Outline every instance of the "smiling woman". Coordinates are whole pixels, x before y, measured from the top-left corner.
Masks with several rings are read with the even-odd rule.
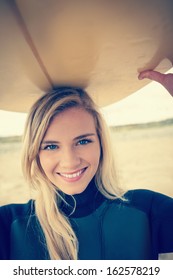
[[[125,193],[118,185],[112,149],[109,139],[107,127],[97,107],[88,94],[82,89],[74,87],[57,87],[44,95],[34,104],[29,113],[24,134],[22,165],[25,177],[30,186],[36,190],[37,196],[25,204],[17,204],[7,205],[0,208],[0,259],[59,259],[63,260],[82,259],[94,259],[131,260],[158,259],[160,254],[173,252],[173,199],[162,194],[147,190],[133,190]]]

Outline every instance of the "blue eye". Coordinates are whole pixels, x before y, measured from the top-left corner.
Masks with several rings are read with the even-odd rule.
[[[92,142],[92,140],[88,139],[83,139],[77,142],[79,143],[76,144],[81,145],[86,145]]]
[[[52,145],[48,145],[42,148],[44,150],[54,150],[58,148],[58,146],[54,144],[50,144]]]

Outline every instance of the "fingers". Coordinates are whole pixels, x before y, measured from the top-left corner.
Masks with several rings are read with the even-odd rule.
[[[159,72],[152,70],[148,70],[141,72],[138,77],[139,80],[141,80],[145,78],[149,79],[153,81],[159,82],[159,83],[163,84],[164,80],[164,77],[165,75]]]
[[[145,70],[147,71],[143,71],[139,74],[138,79],[141,80],[145,78],[147,78],[153,81],[155,81],[159,83],[173,96],[173,74],[163,74],[159,72],[152,70]]]

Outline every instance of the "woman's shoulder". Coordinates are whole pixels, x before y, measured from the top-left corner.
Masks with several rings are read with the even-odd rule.
[[[130,189],[132,190],[128,190],[125,194],[125,197],[135,200],[138,199],[142,200],[147,199],[151,200],[155,199],[162,200],[169,199],[167,200],[172,200],[173,198],[167,195],[153,190],[147,189]]]
[[[0,221],[2,221],[2,219],[5,223],[8,222],[8,223],[11,222],[11,223],[15,220],[19,218],[32,215],[34,212],[34,200],[30,200],[26,203],[20,204],[11,204],[0,206]]]
[[[173,198],[167,195],[154,191],[146,189],[132,189],[134,190],[130,190],[125,194],[125,198],[127,198],[127,203],[133,207],[137,208],[142,211],[156,215],[159,213],[162,214],[160,213],[171,215],[172,218],[173,216]]]

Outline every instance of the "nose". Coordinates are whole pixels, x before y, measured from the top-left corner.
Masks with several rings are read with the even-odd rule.
[[[59,165],[63,171],[73,171],[77,169],[80,165],[81,161],[81,159],[77,152],[72,148],[65,148],[62,150],[61,157],[59,163]]]

